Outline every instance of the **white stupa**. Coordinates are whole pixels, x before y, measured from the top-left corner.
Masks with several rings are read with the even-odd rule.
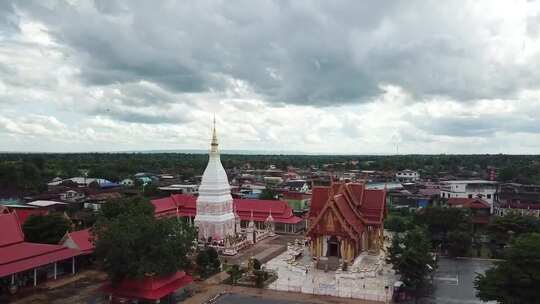
[[[196,214],[194,222],[198,228],[199,238],[207,240],[210,236],[213,241],[221,241],[225,240],[227,236],[232,236],[235,232],[235,217],[233,209],[233,201],[230,190],[230,187],[226,173],[221,163],[218,147],[218,143],[214,118],[213,134],[209,156],[209,162],[203,174],[201,183],[199,187],[199,194],[196,204]]]

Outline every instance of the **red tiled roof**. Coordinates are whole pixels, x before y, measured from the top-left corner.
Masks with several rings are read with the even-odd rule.
[[[80,251],[72,249],[59,245],[40,244],[34,243],[24,242],[24,237],[16,213],[8,213],[0,214],[0,231],[2,231],[2,235],[0,238],[0,277],[2,277],[59,261],[81,255]]]
[[[27,246],[23,249],[28,250],[21,255],[21,251],[15,251],[15,254],[20,254],[18,259],[4,264],[0,262],[0,277],[6,276],[11,274],[20,272],[49,264],[77,256],[81,254],[81,252],[77,250],[71,249],[58,245],[46,245],[49,249],[41,251],[41,246],[33,246],[35,245],[42,245],[44,244],[22,243],[32,245],[32,246]],[[9,255],[13,255],[13,250],[17,250],[22,249],[19,247],[9,246],[1,250],[0,256]]]
[[[193,282],[193,278],[182,271],[179,271],[167,277],[154,277],[139,279],[124,279],[117,287],[113,287],[110,283],[105,284],[101,289],[107,293],[111,293],[115,296],[124,297],[132,299],[155,300],[160,299]]]
[[[2,236],[0,238],[0,247],[8,246],[9,245],[22,242],[24,241],[24,235],[18,221],[16,213],[0,213],[0,231],[2,232]]]
[[[354,231],[360,236],[360,234],[363,230],[363,223],[360,216],[350,203],[343,194],[338,194],[335,198],[336,205],[343,217]]]
[[[365,189],[365,185],[360,183],[349,183],[351,184],[347,184],[347,185],[351,192],[353,196],[353,199],[356,205],[360,205],[363,200],[363,197]]]
[[[332,186],[332,194],[329,187],[314,187],[312,197],[310,209],[310,218],[311,222],[307,233],[316,232],[317,223],[323,219],[321,212],[324,210],[329,210],[329,206],[333,205],[341,215],[341,218],[350,226],[345,228],[352,228],[358,235],[362,232],[366,224],[377,225],[381,225],[386,214],[386,193],[384,190],[366,189],[363,184],[351,183],[334,183]]]
[[[384,190],[370,189],[366,189],[364,192],[364,196],[360,209],[361,213],[365,216],[368,221],[376,223],[382,223],[386,208],[386,194]]]
[[[77,245],[78,249],[84,252],[85,253],[92,253],[95,247],[92,241],[92,237],[90,233],[90,228],[88,228],[83,230],[71,232],[66,235]]]
[[[312,194],[309,214],[312,218],[316,217],[324,207],[329,198],[329,187],[321,186],[314,186],[312,189]]]
[[[283,194],[283,199],[305,199],[310,197],[312,195],[306,194],[308,193],[289,191],[284,191]]]
[[[255,221],[265,221],[271,211],[274,222],[283,223],[297,223],[303,220],[293,215],[292,210],[286,202],[278,200],[239,199],[234,198],[233,203],[234,207],[241,220],[250,220],[252,210]],[[157,199],[151,201],[155,208],[155,213],[157,217],[170,216],[176,216],[178,211],[178,216],[189,216],[194,217],[196,214],[196,199],[193,195],[179,194],[174,194],[169,197]]]
[[[465,208],[478,209],[490,209],[490,205],[485,200],[478,198],[449,198],[447,202],[448,206],[460,206]]]

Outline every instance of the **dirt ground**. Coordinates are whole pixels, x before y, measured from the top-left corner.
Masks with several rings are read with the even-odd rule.
[[[105,280],[103,273],[92,271],[89,271],[80,273],[73,277],[67,277],[41,285],[34,289],[23,290],[20,294],[10,299],[5,303],[22,304],[48,303],[55,304],[88,303],[94,304],[107,303],[106,299],[97,291]]]

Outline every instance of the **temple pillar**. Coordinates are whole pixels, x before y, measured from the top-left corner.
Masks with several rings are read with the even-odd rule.
[[[348,254],[346,249],[346,245],[347,241],[346,239],[342,239],[340,243],[340,248],[341,258],[345,261],[349,260],[348,259]]]

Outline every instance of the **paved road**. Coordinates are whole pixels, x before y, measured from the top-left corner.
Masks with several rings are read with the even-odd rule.
[[[438,264],[438,268],[434,278],[435,289],[434,293],[427,302],[441,304],[474,304],[485,303],[476,298],[474,284],[474,279],[478,273],[483,273],[492,266],[492,261],[475,259],[457,259],[441,258]]]
[[[216,304],[304,304],[306,303],[299,302],[271,299],[267,299],[251,296],[242,295],[236,294],[228,294],[219,298]]]

